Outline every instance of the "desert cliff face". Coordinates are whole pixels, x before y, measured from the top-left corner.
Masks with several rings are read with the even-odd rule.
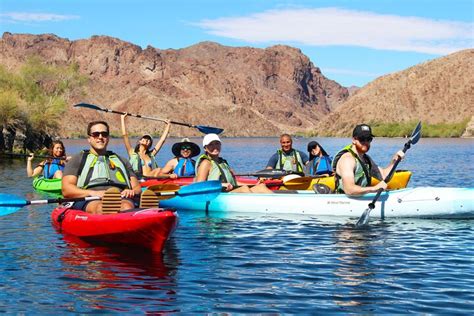
[[[350,135],[354,125],[363,122],[407,122],[420,120],[426,123],[453,123],[471,119],[474,113],[474,49],[469,49],[411,67],[403,71],[383,76],[377,79],[358,90],[342,105],[327,116],[316,130],[321,134],[344,135]],[[464,136],[470,136],[467,130]]]
[[[89,39],[70,41],[51,34],[36,35],[4,33],[0,43],[0,62],[11,70],[20,67],[30,55],[38,56],[51,64],[77,64],[81,73],[89,78],[84,95],[71,97],[60,132],[61,136],[84,134],[86,123],[94,119],[104,119],[111,123],[114,132],[119,133],[120,116],[91,110],[72,108],[73,104],[83,102],[121,111],[169,119],[180,122],[225,128],[224,136],[275,136],[281,133],[314,132],[320,135],[349,136],[355,124],[362,122],[404,122],[421,120],[426,123],[453,123],[471,119],[471,124],[463,136],[472,136],[472,118],[474,114],[474,49],[469,49],[411,67],[403,71],[383,76],[361,88],[353,87],[348,89],[323,76],[320,71],[299,49],[280,45],[262,49],[247,47],[229,47],[210,42],[204,42],[179,50],[162,50],[151,47],[143,48],[108,36],[94,36]],[[127,122],[130,133],[159,133],[164,127],[163,123],[128,117]],[[201,135],[196,129],[173,125],[170,135],[179,136]]]
[[[205,42],[179,50],[161,50],[151,47],[143,48],[111,37],[97,36],[84,40],[70,41],[50,34],[34,35],[5,33],[0,42],[0,55],[2,62],[10,68],[19,67],[30,55],[36,55],[50,63],[64,64],[77,63],[81,73],[87,75],[90,81],[86,88],[87,96],[71,98],[70,107],[66,114],[61,132],[63,136],[83,131],[86,122],[101,117],[112,123],[118,132],[120,118],[116,115],[98,113],[92,110],[74,109],[72,105],[79,102],[96,104],[107,108],[194,124],[224,127],[226,136],[272,136],[284,132],[296,133],[313,129],[321,118],[348,98],[349,93],[347,89],[324,77],[308,58],[297,49],[286,46],[274,46],[266,49],[226,47],[215,43]],[[130,132],[141,133],[152,133],[162,131],[163,123],[128,118]],[[197,130],[173,125],[172,135],[198,135]]]

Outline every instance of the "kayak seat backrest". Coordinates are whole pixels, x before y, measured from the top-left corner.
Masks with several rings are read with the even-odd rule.
[[[326,185],[321,183],[317,183],[313,185],[313,191],[317,194],[330,194],[334,193],[329,186]]]

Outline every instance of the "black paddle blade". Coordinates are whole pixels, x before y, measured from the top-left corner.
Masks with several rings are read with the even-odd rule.
[[[419,140],[421,137],[421,127],[422,129],[421,120],[417,125],[412,133],[411,138],[410,136],[411,144],[416,144]]]
[[[205,134],[212,134],[210,133],[218,134],[222,133],[224,130],[225,129],[215,127],[207,126],[198,125],[194,127],[196,128],[201,132]]]
[[[287,175],[292,174],[297,174],[297,173],[290,171],[290,172],[285,170],[275,169],[264,169],[248,175],[265,178],[271,178],[275,179],[276,178],[280,178]]]
[[[108,111],[105,109],[101,108],[98,106],[92,104],[84,103],[79,103],[73,106],[76,107],[83,107],[91,109],[103,111]]]

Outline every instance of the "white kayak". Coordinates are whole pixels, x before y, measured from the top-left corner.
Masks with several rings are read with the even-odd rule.
[[[160,207],[173,208],[180,210],[199,210],[209,212],[287,214],[303,214],[319,216],[332,216],[359,217],[368,206],[376,194],[369,194],[362,196],[349,196],[342,194],[319,194],[309,191],[277,191],[286,193],[263,194],[249,193],[221,193],[214,200],[207,202],[194,201],[177,197],[160,202]],[[474,188],[417,187],[383,192],[370,214],[370,218],[408,217],[423,218],[474,218]]]

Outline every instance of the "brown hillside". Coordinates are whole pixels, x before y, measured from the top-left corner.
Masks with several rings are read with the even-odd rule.
[[[151,47],[143,48],[111,37],[95,36],[89,39],[70,41],[50,34],[36,35],[4,33],[0,43],[0,62],[10,68],[17,68],[31,55],[39,56],[49,63],[56,64],[77,63],[81,72],[90,78],[85,97],[70,99],[70,106],[79,102],[90,103],[117,110],[169,119],[199,125],[223,127],[227,136],[264,136],[277,135],[283,131],[292,133],[314,129],[320,120],[349,96],[348,90],[335,82],[324,77],[319,70],[300,50],[286,46],[275,46],[265,49],[259,49],[246,47],[232,48],[209,42],[201,43],[181,50],[161,50]],[[118,133],[119,119],[117,115],[107,114],[85,109],[78,110],[71,107],[65,117],[61,132],[64,137],[78,132],[83,134],[86,122],[99,117],[107,119]],[[164,126],[160,123],[129,118],[130,132],[159,132]],[[172,125],[172,135],[200,135],[196,130]]]
[[[363,122],[380,122],[384,123],[399,122],[407,122],[420,120],[426,123],[453,123],[471,119],[474,114],[474,49],[469,49],[411,67],[403,71],[381,77],[358,90],[344,103],[324,119],[316,130],[319,135],[349,136],[354,125]]]

